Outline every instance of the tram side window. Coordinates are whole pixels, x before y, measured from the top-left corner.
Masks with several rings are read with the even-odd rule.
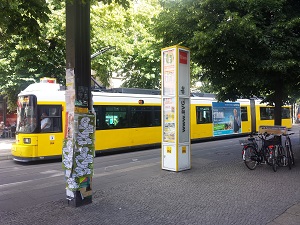
[[[282,108],[282,119],[287,119],[291,118],[291,116],[290,109],[288,108]]]
[[[62,130],[62,106],[60,105],[40,105],[38,106],[39,118],[41,122],[41,127],[44,122],[42,122],[42,119],[45,119],[47,123],[47,124],[42,130],[42,126],[41,128],[41,132],[61,132]]]
[[[143,127],[160,126],[161,124],[161,110],[160,106],[93,106],[96,114],[96,130],[114,129]]]
[[[159,106],[153,106],[152,109],[153,107],[154,115],[153,122],[153,126],[161,126],[161,107]]]
[[[274,119],[274,108],[268,107],[260,107],[260,119],[263,120],[270,120]]]
[[[155,107],[147,106],[138,106],[134,107],[130,107],[131,116],[130,119],[132,126],[133,127],[146,127],[159,126],[160,122],[160,120],[158,116],[158,112],[157,107],[155,111],[154,108]],[[156,110],[156,114],[155,112]]]
[[[197,124],[201,124],[212,123],[212,107],[208,106],[196,106],[196,114]]]
[[[108,123],[109,128],[124,128],[128,127],[127,112],[127,106],[104,106],[105,108],[105,121],[107,125]]]
[[[106,115],[105,110],[106,112],[106,107],[102,106],[95,106],[94,104],[94,110],[96,114],[96,129],[98,130],[102,130],[109,129],[109,122],[111,121],[107,120],[106,119]]]
[[[127,114],[128,108],[128,106],[99,106],[93,105],[96,115],[96,129],[98,130],[102,130],[120,128],[125,128],[129,127],[129,126],[127,118],[128,112]]]
[[[248,118],[247,107],[241,107],[241,120],[244,121],[248,121]]]

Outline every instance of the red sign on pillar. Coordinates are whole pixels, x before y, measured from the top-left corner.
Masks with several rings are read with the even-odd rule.
[[[187,64],[188,62],[188,52],[186,51],[179,50],[179,62],[182,64]]]

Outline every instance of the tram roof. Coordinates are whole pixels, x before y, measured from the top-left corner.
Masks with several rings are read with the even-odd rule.
[[[62,87],[60,84],[54,83],[35,83],[31,84],[20,93],[21,94],[29,92],[37,92],[44,91],[42,92],[48,91],[46,92],[60,91]]]
[[[160,101],[161,95],[161,91],[156,89],[150,89],[128,88],[115,88],[111,89],[106,89],[99,91],[91,91],[95,102],[108,102],[113,99],[105,100],[105,98],[120,98],[115,100],[121,102],[130,102],[131,100],[138,99],[145,100],[146,98],[148,102],[156,103]],[[18,95],[35,94],[39,100],[51,101],[64,101],[64,97],[65,93],[64,88],[62,85],[55,83],[35,83],[31,84],[25,89]],[[203,93],[191,92],[191,101],[195,103],[198,102],[205,103],[209,103],[217,101],[215,94],[207,93]],[[248,99],[238,99],[237,102],[248,104],[250,100]],[[259,99],[255,99],[255,104],[260,104],[261,100]]]
[[[35,95],[38,99],[38,101],[56,101],[60,102],[65,100],[65,93],[66,92],[62,91],[62,87],[60,84],[54,83],[35,83],[31,84],[25,89],[19,93],[19,96],[24,95]]]

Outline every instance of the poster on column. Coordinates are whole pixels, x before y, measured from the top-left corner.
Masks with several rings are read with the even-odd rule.
[[[212,104],[213,116],[213,132],[214,136],[218,136],[232,134],[241,132],[241,121],[240,114],[241,116],[240,107],[240,103],[224,102],[213,102]]]
[[[174,96],[175,95],[176,87],[176,76],[175,57],[175,49],[171,49],[169,50],[164,52],[163,57],[164,57],[163,64],[164,64],[163,69],[163,95],[170,95]]]
[[[163,123],[164,121],[163,128],[163,141],[166,142],[175,142],[176,127],[175,124],[175,98],[163,98],[163,116],[164,118]]]

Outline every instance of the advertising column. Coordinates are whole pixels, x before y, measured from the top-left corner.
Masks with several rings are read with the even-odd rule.
[[[173,171],[179,171],[186,170],[191,168],[190,145],[190,53],[187,48],[179,46],[174,46],[162,49],[161,53],[162,61],[162,169]]]

